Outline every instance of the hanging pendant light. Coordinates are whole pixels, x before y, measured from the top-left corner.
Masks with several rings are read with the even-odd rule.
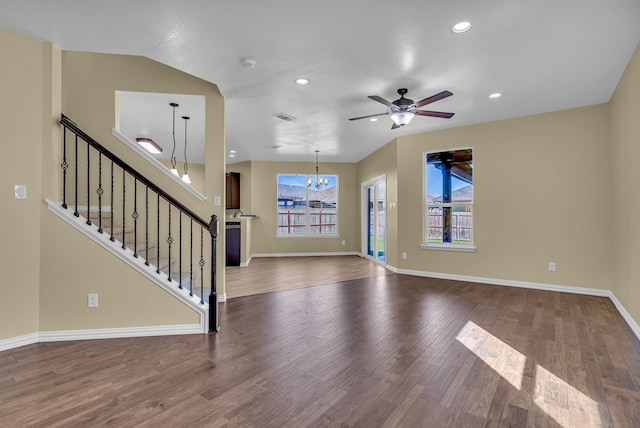
[[[186,116],[182,116],[182,120],[183,118],[185,122],[185,127],[184,148],[184,173],[182,177],[182,179],[185,183],[190,184],[191,182],[190,178],[188,174],[187,148],[187,123],[190,118],[191,117]]]
[[[174,175],[179,176],[179,174],[176,168],[176,163],[175,152],[176,148],[175,131],[175,109],[180,105],[178,104],[173,102],[169,104],[172,107],[173,111],[173,124],[172,131],[173,143],[173,147],[171,157],[171,170],[170,170]]]
[[[320,178],[319,173],[318,156],[319,150],[315,150],[316,156],[315,177],[315,181],[308,177],[307,184],[308,188],[315,188],[316,191],[319,191],[323,186],[327,186],[329,184],[329,180],[326,178]]]

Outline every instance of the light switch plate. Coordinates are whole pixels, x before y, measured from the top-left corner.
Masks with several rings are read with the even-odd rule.
[[[27,186],[25,185],[15,185],[14,188],[14,198],[17,199],[27,199]]]
[[[221,204],[221,197],[219,196],[214,196],[214,206],[220,206]]]

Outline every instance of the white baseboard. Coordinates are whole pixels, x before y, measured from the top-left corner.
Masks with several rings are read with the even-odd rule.
[[[3,351],[19,347],[33,344],[39,342],[39,333],[32,333],[26,335],[0,340],[0,351]]]
[[[636,336],[640,339],[640,327],[638,324],[628,312],[613,293],[614,292],[610,292],[610,296],[609,297],[612,301],[616,308],[623,318],[627,323]]]
[[[201,328],[200,324],[191,324],[187,325],[178,325],[139,327],[96,329],[59,331],[48,331],[39,333],[39,342],[48,342],[78,340],[90,340],[95,339],[120,338],[157,336],[195,334],[202,334]]]
[[[385,266],[394,273],[433,278],[454,280],[504,286],[524,288],[558,292],[604,297],[608,297],[614,305],[636,336],[640,339],[640,327],[638,324],[610,290],[589,288],[554,284],[550,284],[491,278],[423,271],[402,269],[389,265]]]
[[[345,256],[352,255],[361,256],[360,252],[354,251],[349,252],[319,252],[297,253],[266,253],[252,254],[252,257],[304,257],[327,256]]]

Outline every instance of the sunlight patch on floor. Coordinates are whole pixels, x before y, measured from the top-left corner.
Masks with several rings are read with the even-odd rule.
[[[468,321],[455,338],[477,356],[490,367],[517,389],[521,389],[522,381],[526,359],[524,355],[508,345],[471,321]]]
[[[539,365],[536,365],[533,402],[537,405],[560,425],[564,427],[600,427],[604,426],[602,423],[599,403],[593,400],[567,383]]]

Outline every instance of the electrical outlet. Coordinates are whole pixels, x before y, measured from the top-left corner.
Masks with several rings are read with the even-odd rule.
[[[556,270],[556,263],[554,262],[549,262],[548,266],[548,270],[551,272],[555,272]]]
[[[407,258],[407,254],[406,252],[402,252],[401,254],[401,258],[404,260],[408,259]]]
[[[96,293],[89,293],[88,296],[88,307],[92,308],[96,308],[99,306],[98,299],[98,294]]]
[[[346,241],[344,240],[342,240],[341,243],[342,246],[345,246],[346,245]]]

